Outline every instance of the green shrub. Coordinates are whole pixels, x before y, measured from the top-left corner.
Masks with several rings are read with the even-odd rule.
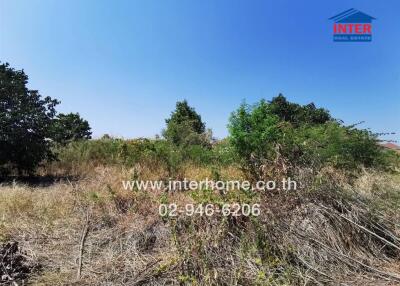
[[[343,126],[335,122],[330,122],[316,126],[311,126],[305,125],[295,130],[294,138],[296,146],[299,146],[301,156],[304,163],[312,164],[315,166],[320,166],[325,164],[329,164],[335,167],[347,169],[354,169],[360,166],[369,167],[378,167],[384,164],[382,153],[379,145],[376,136],[369,131]]]
[[[212,150],[213,161],[216,165],[223,166],[237,165],[239,163],[239,159],[236,152],[232,145],[228,139],[223,139],[223,140],[216,142],[213,147]]]
[[[199,145],[177,146],[167,140],[161,139],[149,140],[151,139],[143,139],[125,140],[116,138],[106,137],[101,139],[80,141],[71,142],[65,146],[60,146],[55,150],[61,163],[72,165],[79,165],[88,162],[100,165],[122,165],[132,167],[136,164],[139,163],[149,166],[155,165],[164,167],[168,171],[171,176],[177,173],[177,171],[189,162],[196,165],[203,165],[212,164],[214,159],[212,149]]]
[[[68,163],[75,163],[79,164],[87,162],[92,162],[100,164],[106,164],[123,163],[125,159],[124,152],[124,144],[123,140],[119,139],[100,139],[98,140],[92,140],[78,141],[72,142],[67,145],[63,147],[59,147],[55,150],[58,154],[59,160]]]
[[[230,134],[230,142],[240,158],[244,168],[251,176],[260,177],[260,168],[268,161],[272,161],[276,158],[275,145],[283,137],[284,133],[278,116],[272,113],[271,106],[265,100],[261,100],[258,104],[251,106],[244,103],[231,115],[228,127]]]
[[[367,130],[358,129],[353,126],[345,126],[330,117],[329,113],[323,109],[318,109],[312,104],[303,106],[287,102],[285,97],[281,96],[268,103],[264,99],[253,106],[243,104],[231,115],[229,123],[230,142],[240,158],[244,168],[250,175],[256,178],[265,175],[265,168],[269,166],[273,168],[280,168],[284,171],[289,173],[299,167],[311,167],[315,169],[328,165],[338,168],[353,170],[361,166],[387,168],[389,160],[394,161],[393,156],[382,151],[376,135]]]

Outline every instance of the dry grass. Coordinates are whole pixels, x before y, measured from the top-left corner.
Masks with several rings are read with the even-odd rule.
[[[166,194],[159,192],[131,192],[122,189],[121,180],[137,176],[146,180],[166,178],[167,174],[161,167],[137,166],[130,170],[119,167],[94,167],[85,171],[86,176],[78,181],[62,181],[47,187],[37,187],[18,184],[0,186],[0,240],[5,241],[17,241],[25,252],[27,259],[43,267],[30,278],[31,285],[341,285],[400,285],[399,246],[400,208],[395,208],[399,203],[399,177],[368,172],[350,182],[346,177],[332,170],[326,170],[310,179],[307,171],[301,175],[306,185],[297,193],[273,193],[255,197],[262,203],[262,215],[258,218],[236,217],[180,217],[176,219],[161,218],[158,214],[158,207],[162,199],[181,204],[195,201],[188,193],[172,193]],[[197,180],[214,175],[211,170],[189,165],[181,176]],[[233,169],[220,171],[223,178],[242,177],[241,171]],[[81,271],[78,277],[81,260]]]

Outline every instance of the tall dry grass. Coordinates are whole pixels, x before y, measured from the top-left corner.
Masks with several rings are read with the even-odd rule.
[[[210,197],[193,196],[189,193],[166,193],[159,191],[127,191],[122,188],[121,181],[135,176],[143,180],[165,179],[169,173],[161,166],[139,165],[129,168],[114,166],[97,166],[86,170],[86,175],[75,181],[65,179],[46,187],[18,184],[5,184],[0,187],[0,240],[5,241],[18,241],[28,263],[40,265],[40,270],[33,273],[29,280],[32,285],[398,285],[400,281],[399,260],[400,191],[399,176],[367,171],[357,178],[353,179],[333,169],[325,169],[317,174],[302,173],[303,185],[296,193],[271,192],[250,199],[262,203],[261,217],[180,216],[174,219],[159,217],[158,210],[159,202],[193,203]],[[236,168],[216,170],[187,164],[179,176],[197,180],[217,174],[225,178],[239,178],[244,175]],[[243,200],[242,194],[232,194],[230,199]]]

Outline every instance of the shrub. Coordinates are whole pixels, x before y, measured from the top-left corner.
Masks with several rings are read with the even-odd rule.
[[[295,143],[301,151],[301,155],[304,163],[312,164],[315,166],[319,166],[323,164],[329,164],[337,168],[354,169],[360,166],[369,167],[378,167],[384,165],[383,156],[375,135],[367,130],[357,129],[350,126],[343,126],[336,122],[331,122],[316,126],[311,126],[305,125],[295,130]]]
[[[265,100],[261,100],[258,104],[251,106],[244,103],[231,115],[228,127],[230,134],[230,142],[241,159],[244,168],[251,176],[260,177],[260,169],[267,161],[271,161],[276,158],[275,145],[284,135],[283,131],[280,125],[280,121],[278,116],[272,113],[271,106]]]
[[[213,146],[212,151],[213,161],[218,165],[222,166],[237,165],[239,162],[239,160],[236,152],[232,145],[228,139],[224,139],[220,141],[217,141]]]
[[[369,167],[387,167],[389,155],[383,153],[378,143],[377,135],[367,130],[358,129],[353,126],[345,126],[330,117],[328,111],[316,108],[313,104],[302,106],[288,102],[282,95],[269,102],[262,100],[253,106],[243,104],[231,116],[229,124],[230,142],[241,160],[245,170],[256,179],[265,176],[266,171],[270,172],[279,169],[284,172],[289,173],[298,167],[310,167],[317,169],[325,165],[329,165],[339,168],[352,170],[360,166]]]

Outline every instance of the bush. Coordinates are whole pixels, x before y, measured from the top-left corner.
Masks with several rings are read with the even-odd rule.
[[[303,162],[317,166],[329,164],[338,168],[349,169],[355,169],[360,166],[369,167],[378,167],[384,165],[383,154],[377,140],[376,136],[372,133],[366,130],[357,129],[352,127],[343,126],[335,122],[330,122],[317,126],[311,126],[305,125],[295,130],[294,143],[299,147]]]
[[[213,146],[212,151],[213,161],[214,161],[216,165],[224,166],[237,165],[239,164],[239,159],[236,152],[232,145],[228,139],[224,139],[220,141],[217,141]]]
[[[279,124],[279,117],[273,114],[270,106],[265,100],[261,100],[258,104],[251,106],[244,103],[240,106],[238,110],[231,115],[228,127],[230,134],[230,142],[241,159],[244,168],[252,177],[260,177],[260,170],[264,164],[269,163],[266,161],[272,161],[276,158],[275,145],[283,136],[283,130]]]
[[[269,102],[262,100],[253,106],[243,104],[231,116],[229,124],[230,142],[241,160],[245,171],[254,178],[261,178],[268,172],[282,171],[288,174],[298,167],[310,167],[318,169],[326,165],[330,165],[337,168],[352,170],[360,166],[369,167],[387,167],[389,155],[384,153],[378,144],[378,140],[376,135],[367,130],[358,129],[353,126],[345,126],[330,117],[328,111],[316,108],[313,104],[303,106],[287,102],[282,95]]]
[[[71,142],[64,146],[60,146],[55,150],[60,160],[58,164],[61,168],[69,169],[72,166],[79,166],[88,163],[95,165],[121,165],[129,167],[133,167],[137,164],[153,167],[157,166],[166,170],[170,176],[174,175],[188,163],[196,165],[204,165],[211,164],[214,160],[212,150],[199,145],[177,146],[166,140],[162,139],[143,139],[125,140],[117,138],[105,137],[101,139]]]

